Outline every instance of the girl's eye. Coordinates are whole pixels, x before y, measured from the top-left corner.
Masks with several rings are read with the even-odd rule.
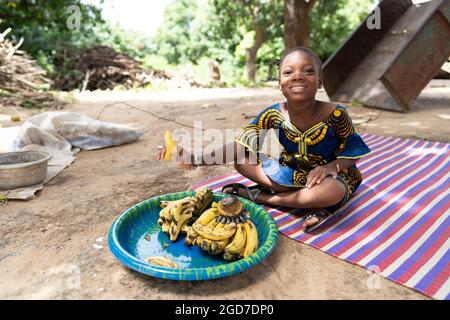
[[[291,70],[287,70],[282,73],[286,75],[293,73],[292,72]]]
[[[305,70],[305,73],[308,74],[313,74],[314,72],[314,70],[310,69]]]

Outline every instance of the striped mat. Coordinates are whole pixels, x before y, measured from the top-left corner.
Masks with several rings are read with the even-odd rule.
[[[273,216],[281,233],[291,238],[314,247],[332,255],[371,270],[395,282],[413,289],[435,299],[450,300],[450,250],[450,198],[449,177],[450,145],[445,143],[362,134],[360,135],[373,152],[358,162],[364,180],[349,202],[336,213],[322,228],[322,232],[314,235],[304,233],[301,227],[304,210],[296,209],[266,207],[267,211]],[[230,173],[225,175],[213,177],[192,186],[193,191],[207,185],[215,191],[220,191],[223,185],[235,182],[251,185],[251,181],[236,173]]]

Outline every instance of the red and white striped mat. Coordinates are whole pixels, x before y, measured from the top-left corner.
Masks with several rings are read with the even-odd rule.
[[[414,289],[436,299],[450,300],[450,237],[450,145],[445,143],[360,134],[372,151],[369,155],[359,160],[357,164],[363,175],[363,182],[348,203],[330,219],[318,234],[311,235],[302,232],[302,219],[304,211],[299,209],[265,207],[267,211],[273,216],[281,233],[291,238],[314,247],[332,255],[374,271],[395,282]],[[217,192],[226,184],[237,182],[252,186],[251,181],[236,172],[210,178],[194,185],[191,189],[195,190],[207,186]]]

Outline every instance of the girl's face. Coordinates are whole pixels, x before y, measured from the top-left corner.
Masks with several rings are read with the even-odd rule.
[[[280,76],[279,83],[281,91],[288,101],[297,102],[304,102],[315,98],[316,92],[322,85],[319,67],[314,58],[306,52],[300,51],[294,51],[285,57],[280,69]]]

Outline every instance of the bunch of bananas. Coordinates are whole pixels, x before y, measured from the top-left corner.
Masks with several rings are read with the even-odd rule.
[[[171,241],[175,241],[177,239],[180,232],[188,233],[189,227],[205,210],[211,206],[212,200],[212,190],[205,188],[196,192],[195,196],[190,196],[179,200],[171,201],[161,201],[160,205],[162,209],[160,212],[158,222],[161,225],[163,232],[168,233]]]
[[[249,256],[257,250],[258,246],[258,235],[256,227],[249,218],[249,214],[244,210],[243,205],[237,198],[232,196],[223,199],[217,203],[213,203],[211,208],[205,211],[193,224],[190,228],[187,228],[187,235],[185,241],[186,245],[197,245],[203,250],[213,255],[217,255],[223,253],[223,258],[227,260],[234,260]]]

